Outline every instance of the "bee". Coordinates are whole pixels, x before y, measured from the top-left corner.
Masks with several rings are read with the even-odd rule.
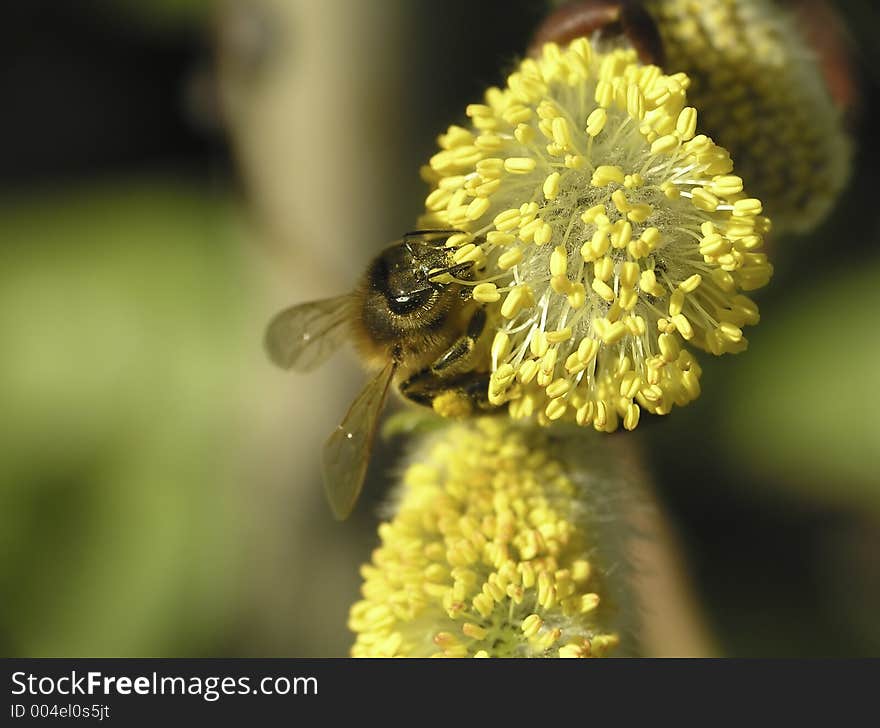
[[[491,362],[486,309],[469,294],[475,274],[472,262],[455,264],[446,241],[456,230],[419,230],[409,232],[374,258],[354,291],[343,296],[296,305],[279,312],[266,327],[265,344],[270,360],[281,368],[305,373],[319,366],[346,340],[352,339],[367,367],[377,372],[353,402],[344,418],[324,445],[322,456],[323,480],[331,508],[336,519],[343,520],[351,513],[362,488],[379,418],[392,381],[404,398],[420,405],[435,406],[441,399],[457,413],[494,409],[487,399]]]

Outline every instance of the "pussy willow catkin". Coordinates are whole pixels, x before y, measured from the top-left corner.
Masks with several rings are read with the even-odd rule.
[[[403,472],[395,516],[379,528],[381,543],[363,569],[362,599],[351,608],[349,625],[357,636],[353,656],[592,657],[633,654],[637,624],[628,555],[631,534],[624,517],[634,491],[615,450],[604,445],[599,437],[570,426],[549,429],[516,423],[505,417],[488,417],[446,426],[416,444],[411,465]]]
[[[496,405],[507,403],[514,419],[534,416],[543,424],[564,418],[603,431],[636,427],[642,410],[663,415],[699,396],[701,370],[692,349],[719,354],[741,352],[747,346],[742,327],[759,322],[758,308],[744,293],[765,286],[773,271],[761,249],[769,223],[760,200],[748,196],[726,150],[698,131],[698,112],[687,103],[688,75],[665,75],[658,67],[640,64],[634,50],[596,51],[585,38],[563,48],[547,43],[540,58],[524,60],[502,88],[489,88],[482,103],[468,106],[469,126],[452,126],[438,139],[441,148],[422,172],[431,185],[422,226],[462,230],[448,239],[456,262],[472,262],[477,273],[472,296],[487,305],[495,328],[489,400]]]
[[[692,80],[688,96],[700,112],[702,127],[729,150],[741,175],[749,181],[750,190],[761,198],[777,232],[805,232],[814,228],[825,218],[847,182],[850,170],[851,144],[842,123],[842,114],[833,101],[815,53],[809,48],[794,15],[770,0],[715,0],[707,2],[688,0],[650,0],[646,5],[654,17],[662,38],[668,72],[686,72]]]

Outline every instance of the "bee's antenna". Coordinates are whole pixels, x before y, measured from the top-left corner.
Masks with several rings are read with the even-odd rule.
[[[447,273],[455,278],[460,274],[470,269],[473,265],[472,261],[467,262],[461,263],[448,267],[434,270],[429,277],[429,282],[434,282],[433,278]]]
[[[453,234],[461,232],[460,230],[452,229],[420,229],[407,232],[403,236],[404,243],[408,245],[409,241],[418,240],[427,245],[435,245],[442,240],[445,244],[445,240]]]

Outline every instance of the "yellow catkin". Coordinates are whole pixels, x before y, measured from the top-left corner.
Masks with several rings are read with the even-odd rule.
[[[543,429],[489,417],[447,426],[420,443],[412,464],[403,474],[401,496],[394,518],[379,527],[380,544],[363,570],[362,598],[350,609],[349,626],[356,634],[353,657],[557,657],[565,645],[577,645],[577,658],[618,654],[620,628],[632,633],[632,610],[603,599],[612,581],[618,599],[629,589],[627,567],[620,568],[620,540],[604,538],[604,518],[593,518],[590,498],[606,502],[609,494],[577,484],[595,480],[581,476],[577,481],[567,473],[584,468],[603,474],[617,498],[628,483],[614,475],[614,459],[598,441],[585,445],[582,433],[568,427],[551,442]],[[605,576],[603,564],[615,564],[612,576]]]
[[[567,49],[548,43],[540,57],[523,61],[502,87],[488,90],[483,103],[468,107],[471,128],[452,126],[441,138],[441,150],[429,161],[432,183],[422,224],[455,225],[452,261],[472,264],[472,298],[486,309],[493,340],[505,342],[486,353],[485,369],[491,369],[488,399],[493,406],[507,405],[512,418],[533,418],[543,425],[562,420],[603,431],[635,428],[645,413],[664,415],[698,397],[701,367],[692,353],[695,348],[715,354],[738,353],[748,346],[742,327],[757,323],[756,306],[743,294],[764,286],[773,272],[761,248],[770,225],[764,201],[750,193],[749,178],[735,171],[728,151],[702,132],[702,107],[689,101],[690,77],[641,66],[634,50],[598,51],[582,38]],[[724,110],[735,118],[740,108],[731,101]]]

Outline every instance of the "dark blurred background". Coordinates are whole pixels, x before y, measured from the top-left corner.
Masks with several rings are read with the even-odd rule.
[[[363,380],[351,352],[305,378],[272,369],[260,349],[264,324],[283,305],[345,291],[377,249],[413,224],[426,191],[417,170],[433,152],[436,136],[513,64],[544,11],[539,2],[235,0],[32,2],[6,5],[0,36],[0,465],[0,654],[8,656],[339,656],[348,650],[347,611],[359,588],[358,568],[375,544],[376,514],[402,443],[380,443],[363,502],[350,522],[336,524],[322,498],[316,454]],[[880,154],[872,129],[877,108],[878,12],[867,0],[837,4],[849,27],[864,98],[852,184],[834,215],[810,237],[775,241],[776,277],[760,298],[763,322],[750,333],[750,352],[705,363],[702,397],[691,406],[639,428],[660,498],[670,512],[698,598],[721,655],[880,655],[880,390],[877,386],[880,231],[874,176]]]

